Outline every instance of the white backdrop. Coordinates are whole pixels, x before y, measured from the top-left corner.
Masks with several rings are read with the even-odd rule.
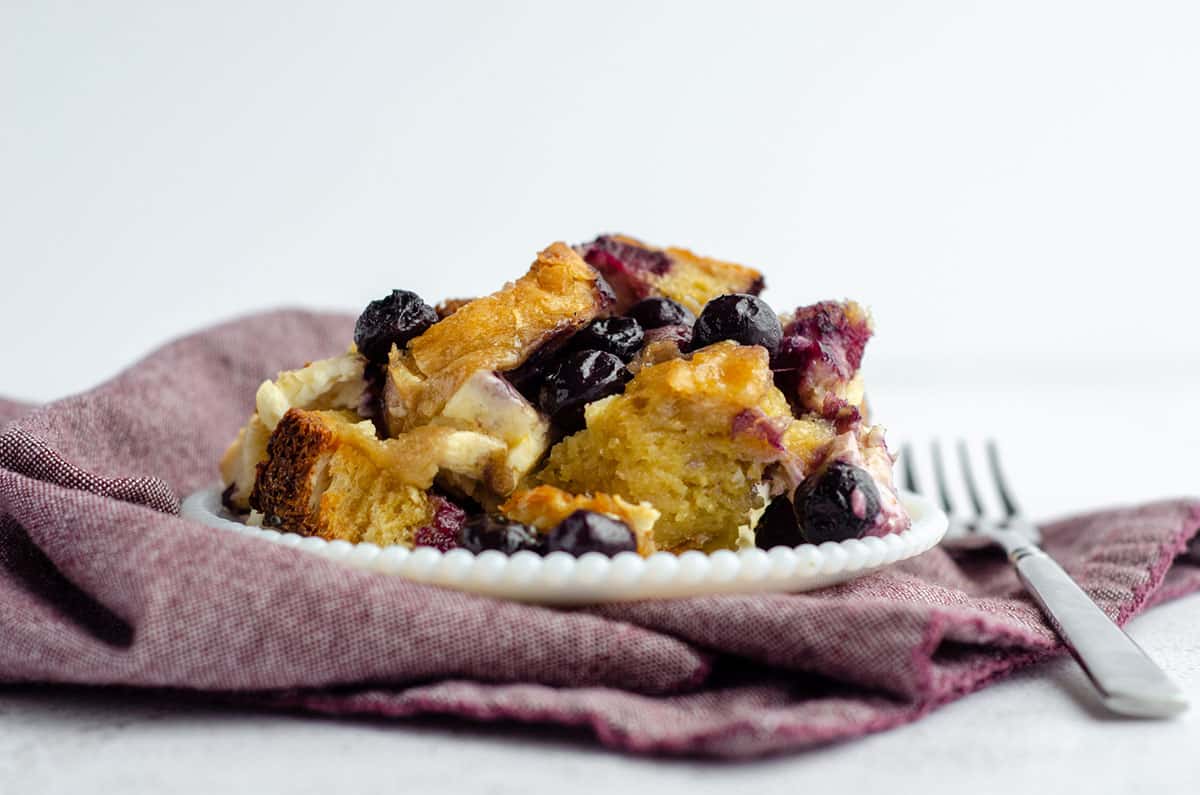
[[[0,9],[0,347],[4,361],[0,393],[43,400],[92,386],[166,338],[234,314],[282,304],[356,309],[393,286],[414,289],[429,298],[482,292],[519,273],[543,244],[616,230],[759,266],[769,274],[768,299],[779,306],[850,294],[872,305],[881,328],[868,362],[882,380],[930,375],[941,363],[977,371],[1017,365],[1060,378],[1080,372],[1152,379],[1173,361],[1200,364],[1194,314],[1200,257],[1199,11],[1196,3],[969,3],[652,4],[329,3],[101,4],[15,3]]]

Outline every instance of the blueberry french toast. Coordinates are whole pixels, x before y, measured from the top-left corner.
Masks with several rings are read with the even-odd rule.
[[[523,277],[482,298],[449,300],[433,307],[409,291],[397,290],[365,307],[347,353],[280,374],[257,389],[254,412],[221,459],[225,507],[255,523],[328,539],[504,552],[642,554],[816,543],[903,531],[910,524],[892,482],[892,461],[881,427],[869,424],[859,367],[873,327],[866,311],[853,301],[816,303],[779,316],[758,295],[765,284],[759,271],[674,248],[658,249],[625,236],[605,236],[573,248],[558,242],[543,250]]]

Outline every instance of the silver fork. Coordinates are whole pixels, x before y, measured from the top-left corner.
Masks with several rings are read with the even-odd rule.
[[[1005,550],[1026,590],[1031,594],[1098,691],[1103,704],[1114,713],[1137,717],[1160,718],[1176,715],[1189,706],[1183,693],[1128,635],[1123,632],[1040,546],[1041,534],[1036,525],[1022,515],[1001,468],[997,446],[990,440],[986,445],[986,458],[1001,515],[989,515],[972,470],[967,443],[959,441],[957,449],[962,480],[970,510],[956,512],[940,444],[931,444],[931,460],[938,501],[950,519],[950,526],[942,545],[953,547],[977,547],[997,545]],[[903,483],[908,490],[921,493],[912,445],[904,444],[901,454]]]

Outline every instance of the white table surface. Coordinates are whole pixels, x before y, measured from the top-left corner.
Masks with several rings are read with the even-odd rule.
[[[936,711],[915,724],[852,742],[789,756],[738,764],[623,757],[605,750],[574,731],[484,726],[440,720],[389,721],[343,720],[236,709],[133,693],[26,687],[0,689],[0,793],[107,791],[136,793],[395,791],[448,793],[621,792],[654,788],[658,793],[745,791],[766,794],[836,786],[837,791],[960,792],[1069,791],[1089,793],[1193,791],[1200,715],[1195,710],[1167,723],[1115,719],[1099,712],[1086,679],[1069,659],[1031,669]],[[1043,516],[1096,506],[1197,491],[1189,456],[1200,444],[1200,431],[1192,424],[1197,384],[1122,386],[1102,371],[1072,374],[1072,385],[1056,384],[1045,373],[1009,371],[1008,384],[1039,376],[1043,386],[1003,389],[982,370],[961,374],[974,385],[951,387],[936,367],[878,365],[873,394],[877,415],[918,438],[936,431],[946,437],[987,428],[1003,441],[1016,484],[1031,512]],[[1130,623],[1129,631],[1200,706],[1200,594],[1160,607]],[[1130,409],[1155,405],[1153,413]]]

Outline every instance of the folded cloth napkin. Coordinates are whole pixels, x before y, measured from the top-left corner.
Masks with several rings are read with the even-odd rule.
[[[295,709],[395,717],[428,714],[560,724],[587,728],[605,745],[627,751],[746,757],[844,739],[902,724],[1021,666],[1063,651],[1002,558],[985,552],[957,558],[939,550],[836,587],[813,593],[720,596],[563,610],[516,604],[406,582],[210,528],[178,517],[178,497],[215,481],[217,459],[249,412],[257,384],[277,370],[340,351],[351,333],[352,317],[279,311],[233,322],[171,343],[96,390],[38,408],[0,402],[0,680],[187,689]],[[1171,501],[1079,517],[1045,526],[1046,547],[1119,623],[1156,602],[1200,588],[1200,566],[1173,562],[1200,527],[1200,502]]]

